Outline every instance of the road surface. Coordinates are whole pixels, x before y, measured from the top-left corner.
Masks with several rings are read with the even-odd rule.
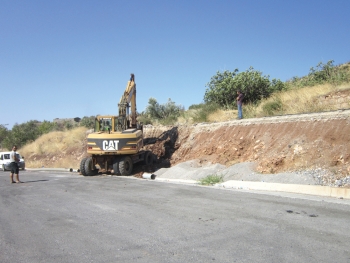
[[[22,184],[10,184],[9,173],[0,172],[0,262],[175,262],[339,262],[350,262],[350,204],[345,200],[323,199],[314,199],[292,196],[270,195],[189,185],[166,183],[153,180],[108,176],[84,177],[75,173],[21,171]]]

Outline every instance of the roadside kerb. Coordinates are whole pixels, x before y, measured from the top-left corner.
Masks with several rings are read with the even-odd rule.
[[[182,179],[177,179],[161,178],[156,178],[155,177],[156,181],[161,181],[170,182],[179,183],[194,184],[198,184],[198,181],[194,180]]]
[[[244,181],[239,181],[232,180],[216,185],[226,188],[244,189],[251,190],[276,191],[302,194],[322,196],[332,197],[339,198],[350,199],[350,189],[342,188],[338,188],[326,186],[312,185],[289,184],[273,183],[260,182]]]
[[[350,189],[325,186],[313,185],[290,184],[274,183],[259,182],[247,181],[242,181],[230,180],[223,183],[213,185],[216,187],[221,187],[226,189],[230,189],[255,190],[277,192],[284,192],[310,195],[332,197],[337,198],[350,199]],[[156,178],[157,181],[171,182],[174,183],[197,184],[198,186],[198,181],[194,180],[175,179],[163,178]]]

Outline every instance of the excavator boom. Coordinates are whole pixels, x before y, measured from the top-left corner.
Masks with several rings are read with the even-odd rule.
[[[126,124],[125,127],[129,127],[136,128],[136,86],[134,74],[131,74],[131,77],[127,84],[125,91],[120,100],[118,105],[119,109],[119,117],[121,118],[125,118],[125,120],[130,122],[130,125]],[[131,106],[131,114],[129,114],[129,109]]]

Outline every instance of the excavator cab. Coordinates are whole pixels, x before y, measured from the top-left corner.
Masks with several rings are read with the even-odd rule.
[[[100,116],[95,119],[95,132],[106,132],[111,133],[109,132],[113,131],[112,126],[112,118],[110,117],[100,117]]]

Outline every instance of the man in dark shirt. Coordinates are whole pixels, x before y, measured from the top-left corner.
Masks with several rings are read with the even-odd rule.
[[[239,90],[237,92],[237,96],[238,94],[236,101],[237,99],[238,115],[238,119],[242,119],[243,118],[242,109],[242,105],[244,97],[243,93]]]

